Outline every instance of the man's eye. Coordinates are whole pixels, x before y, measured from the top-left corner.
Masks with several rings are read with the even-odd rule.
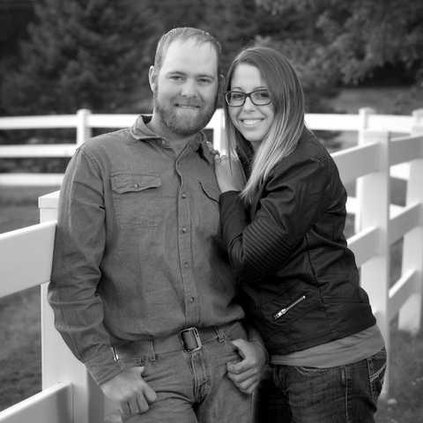
[[[176,82],[182,81],[184,80],[183,76],[179,75],[172,75],[171,74],[170,79]]]
[[[200,78],[198,81],[199,83],[203,85],[209,84],[213,81],[209,78]]]

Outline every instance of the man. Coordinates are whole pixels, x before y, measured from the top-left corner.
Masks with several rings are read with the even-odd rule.
[[[139,116],[133,127],[96,137],[80,147],[68,166],[61,193],[49,301],[55,312],[56,326],[76,357],[83,362],[106,396],[119,405],[122,416],[129,422],[250,422],[251,393],[257,385],[265,359],[265,352],[259,342],[248,342],[245,330],[240,323],[244,316],[242,309],[234,302],[235,286],[226,258],[219,249],[218,189],[213,170],[213,157],[201,132],[214,113],[219,86],[219,43],[209,34],[195,28],[176,28],[161,37],[149,76],[154,98],[153,116]]]

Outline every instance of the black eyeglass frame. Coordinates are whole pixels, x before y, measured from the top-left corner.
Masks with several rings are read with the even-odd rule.
[[[249,98],[253,105],[258,106],[263,106],[268,105],[272,103],[272,100],[270,96],[270,92],[266,89],[262,88],[260,88],[247,93],[241,91],[233,90],[226,91],[224,95],[225,101],[229,107],[240,107],[244,106],[246,99]],[[257,92],[265,92],[269,94],[269,98],[268,102],[264,103],[257,104],[254,100],[252,96],[252,95]],[[232,94],[233,93],[241,94],[243,95],[243,99],[242,103],[238,105],[234,105],[230,104],[228,96]]]

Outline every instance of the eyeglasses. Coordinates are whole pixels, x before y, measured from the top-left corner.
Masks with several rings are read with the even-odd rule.
[[[241,91],[227,91],[225,94],[225,100],[227,104],[231,107],[240,107],[245,104],[246,98],[250,98],[252,103],[257,106],[262,106],[270,104],[272,102],[269,91],[266,89],[259,89],[253,91],[249,93],[245,93]]]

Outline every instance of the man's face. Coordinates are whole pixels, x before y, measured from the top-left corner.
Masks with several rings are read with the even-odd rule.
[[[193,135],[205,127],[211,118],[215,110],[219,83],[218,78],[218,71],[217,54],[211,43],[197,43],[191,40],[185,41],[175,40],[169,46],[160,69],[150,68],[150,83],[154,97],[154,113],[164,133],[173,134],[183,137]]]

